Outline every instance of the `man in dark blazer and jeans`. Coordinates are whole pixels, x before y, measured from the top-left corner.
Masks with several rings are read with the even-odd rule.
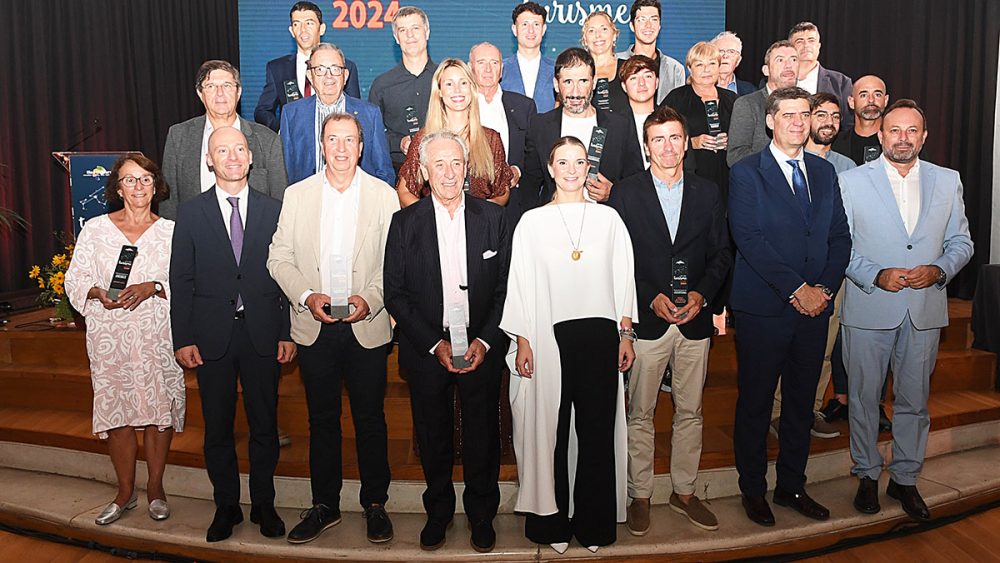
[[[463,189],[468,150],[462,139],[445,130],[425,136],[418,147],[423,175],[429,179],[432,195],[394,214],[389,230],[383,272],[385,307],[399,324],[399,364],[407,370],[415,430],[427,487],[422,497],[428,519],[420,535],[420,547],[425,550],[435,550],[445,543],[446,530],[455,513],[455,492],[452,484],[453,450],[453,397],[456,384],[462,405],[463,462],[465,489],[463,500],[470,526],[472,547],[480,552],[492,551],[497,536],[492,524],[499,505],[499,399],[501,362],[506,350],[506,337],[498,327],[506,292],[510,244],[502,207],[464,194]],[[461,331],[467,334],[468,352],[456,355],[452,346],[460,341]],[[453,357],[463,356],[467,367],[456,367]]]
[[[233,433],[238,378],[249,425],[251,519],[266,537],[284,537],[285,527],[274,508],[274,473],[278,459],[277,402],[279,363],[291,362],[297,350],[290,337],[290,320],[287,300],[266,269],[269,245],[277,226],[281,203],[248,187],[249,169],[253,159],[245,136],[233,127],[217,128],[210,137],[207,158],[215,172],[216,186],[179,206],[174,234],[169,278],[174,292],[171,305],[172,330],[176,360],[186,369],[196,369],[205,425],[204,451],[207,471],[213,485],[216,513],[205,538],[211,543],[229,538],[233,527],[244,519],[240,503],[240,478]]]
[[[673,371],[672,392],[674,411],[671,444],[671,478],[673,489],[668,505],[701,529],[717,530],[717,519],[695,496],[695,485],[702,448],[702,394],[707,374],[710,339],[714,328],[709,303],[714,306],[733,261],[721,192],[716,184],[682,170],[688,138],[684,117],[664,104],[645,119],[643,138],[651,163],[650,169],[619,181],[608,202],[618,210],[631,235],[634,252],[638,310],[636,358],[629,376],[628,399],[629,496],[632,500],[627,513],[627,529],[634,535],[644,535],[649,529],[650,499],[653,491],[654,417],[663,372],[669,363]],[[677,276],[686,275],[686,287]]]

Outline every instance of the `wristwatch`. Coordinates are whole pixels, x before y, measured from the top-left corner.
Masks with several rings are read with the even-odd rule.
[[[946,284],[948,277],[945,271],[941,267],[937,266],[939,270],[939,274],[936,281],[936,285],[942,286]]]
[[[162,283],[158,281],[153,281],[154,287],[154,294],[158,294],[162,292],[164,289],[164,287]]]
[[[833,296],[833,292],[831,289],[824,285],[820,284],[816,284],[815,287],[821,289],[824,294],[828,297],[832,298]]]

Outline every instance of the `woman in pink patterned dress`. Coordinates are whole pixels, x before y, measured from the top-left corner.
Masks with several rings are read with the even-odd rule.
[[[173,432],[183,430],[185,414],[184,373],[174,360],[170,326],[168,272],[174,223],[153,213],[152,204],[167,198],[169,191],[157,165],[141,155],[129,155],[115,162],[105,191],[109,207],[122,209],[89,220],[80,233],[65,281],[66,293],[73,306],[87,318],[87,346],[94,392],[93,432],[107,441],[118,482],[118,494],[96,519],[97,524],[111,524],[136,505],[135,476],[138,445],[135,431],[141,429],[148,472],[147,493],[150,517],[160,521],[170,516],[163,486],[163,475]],[[126,285],[116,300],[109,299],[108,290],[123,245],[139,248]]]

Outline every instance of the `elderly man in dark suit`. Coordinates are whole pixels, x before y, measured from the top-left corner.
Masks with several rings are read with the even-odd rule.
[[[176,218],[178,205],[211,189],[217,181],[210,162],[205,159],[209,137],[214,130],[224,127],[232,127],[242,132],[247,142],[247,147],[254,156],[253,166],[249,172],[249,183],[254,189],[280,201],[287,182],[280,138],[267,127],[245,120],[237,114],[237,107],[242,91],[239,71],[228,61],[210,60],[202,64],[196,75],[195,89],[206,110],[206,114],[171,126],[168,132],[162,162],[163,174],[171,188],[170,198],[160,203],[160,215],[170,219]]]
[[[674,405],[670,469],[673,490],[668,501],[672,509],[685,515],[694,526],[709,530],[718,529],[717,518],[694,494],[702,447],[702,396],[707,374],[709,348],[714,329],[708,303],[715,304],[733,261],[721,191],[714,183],[684,171],[683,165],[688,136],[684,119],[676,110],[664,105],[656,109],[644,122],[644,149],[649,153],[650,169],[620,181],[610,200],[628,228],[634,250],[638,311],[636,359],[630,374],[628,392],[629,495],[632,500],[627,513],[627,529],[634,535],[644,535],[649,529],[650,500],[653,491],[654,417],[662,375],[668,364],[673,369],[672,394]],[[682,286],[681,273],[687,278]]]
[[[500,51],[497,47],[486,41],[471,47],[469,58],[469,64],[474,76],[478,89],[478,100],[481,125],[495,130],[501,135],[508,164],[523,170],[525,137],[530,118],[537,113],[534,101],[530,98],[516,92],[503,90],[500,86],[500,81],[504,68]]]
[[[291,7],[289,32],[295,39],[297,47],[296,53],[279,57],[268,62],[266,66],[266,81],[254,113],[254,120],[278,133],[283,105],[311,96],[316,92],[306,73],[307,62],[313,49],[320,41],[326,30],[321,9],[313,2],[301,1]],[[347,94],[360,99],[359,73],[354,62],[345,58],[344,62],[348,75],[344,89]]]
[[[526,138],[525,163],[520,186],[512,195],[511,205],[519,205],[522,212],[546,203],[551,200],[555,192],[554,181],[547,171],[549,153],[555,141],[564,136],[575,136],[586,145],[590,144],[593,129],[598,126],[606,130],[602,158],[596,175],[589,178],[586,185],[586,197],[599,202],[608,202],[614,182],[643,170],[643,161],[634,123],[629,116],[596,109],[591,103],[594,88],[595,64],[592,56],[586,50],[574,47],[563,51],[556,59],[554,80],[561,106],[531,118]]]
[[[455,513],[455,493],[452,485],[453,447],[453,398],[456,385],[462,402],[463,459],[465,488],[463,503],[470,522],[472,547],[480,552],[492,551],[497,537],[492,522],[499,507],[499,400],[501,361],[506,350],[506,337],[498,326],[506,292],[510,244],[502,207],[463,194],[468,149],[461,138],[445,130],[424,136],[418,148],[423,175],[429,179],[432,195],[394,214],[389,230],[383,271],[385,307],[399,324],[399,363],[407,370],[416,436],[427,487],[422,497],[428,518],[420,536],[420,547],[425,550],[435,550],[445,543],[446,530]]]
[[[851,253],[851,238],[834,167],[828,161],[803,150],[809,134],[811,116],[808,93],[798,87],[776,89],[768,98],[766,123],[774,132],[774,140],[762,151],[740,161],[730,170],[729,219],[737,254],[729,306],[734,311],[738,365],[738,397],[735,416],[734,449],[744,509],[749,519],[763,526],[774,526],[775,519],[766,500],[767,436],[773,397],[780,376],[783,400],[779,429],[779,449],[774,503],[792,508],[808,517],[821,520],[829,519],[829,511],[805,493],[805,473],[813,421],[813,400],[823,360],[834,292],[840,287]]]
[[[248,186],[249,170],[254,157],[244,134],[232,127],[222,127],[211,134],[206,158],[213,168],[216,181],[214,187],[179,206],[173,240],[170,269],[172,294],[171,317],[175,356],[183,368],[196,369],[205,425],[204,448],[206,467],[214,489],[216,512],[205,538],[211,543],[230,537],[233,527],[244,519],[240,504],[240,479],[233,433],[238,380],[249,426],[251,521],[260,524],[260,532],[267,537],[282,537],[286,528],[274,508],[274,473],[278,459],[277,411],[279,364],[292,361],[297,350],[290,337],[290,320],[287,301],[266,267],[269,243],[276,229],[281,203]]]

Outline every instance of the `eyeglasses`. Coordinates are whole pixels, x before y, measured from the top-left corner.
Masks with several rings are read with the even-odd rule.
[[[129,175],[121,178],[120,183],[129,188],[134,188],[138,183],[146,187],[152,186],[156,179],[151,175],[145,175],[138,178]]]
[[[742,53],[738,50],[734,49],[720,49],[719,51],[721,56],[727,56],[732,57],[740,55]]]
[[[231,82],[225,82],[223,83],[211,83],[201,85],[201,90],[209,94],[214,94],[219,88],[226,93],[233,93],[239,86],[238,84]]]
[[[346,68],[338,65],[317,65],[313,66],[308,66],[307,69],[313,72],[316,76],[321,77],[326,76],[328,73],[334,76],[341,76]]]
[[[634,23],[642,25],[648,22],[659,24],[660,22],[660,17],[656,16],[639,16],[634,19]]]

